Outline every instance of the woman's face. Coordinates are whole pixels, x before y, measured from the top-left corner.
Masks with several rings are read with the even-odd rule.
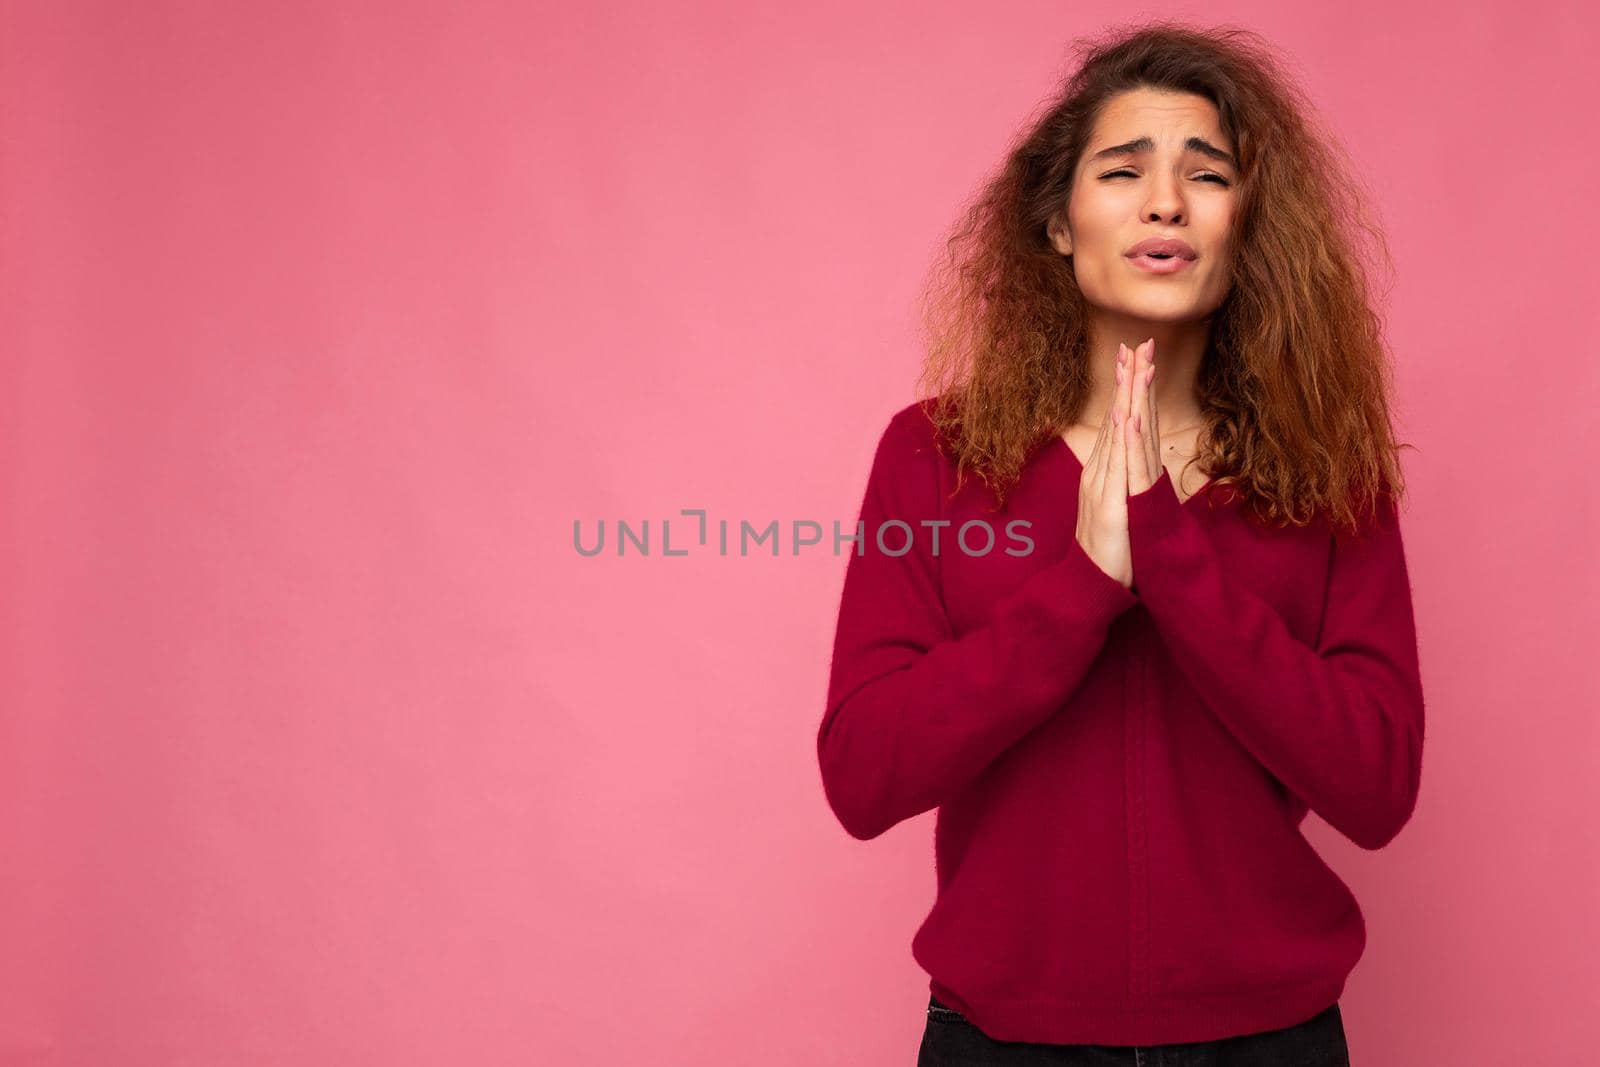
[[[1223,135],[1216,108],[1202,96],[1140,88],[1113,97],[1102,111],[1074,176],[1063,229],[1059,215],[1050,228],[1051,242],[1061,254],[1071,256],[1076,279],[1088,303],[1106,315],[1152,322],[1185,322],[1207,319],[1226,297],[1231,281],[1231,244],[1238,179],[1231,142]],[[1163,260],[1133,256],[1135,247],[1150,238],[1173,238],[1187,245],[1177,256]]]

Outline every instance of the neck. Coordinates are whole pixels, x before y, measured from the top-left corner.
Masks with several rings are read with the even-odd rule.
[[[1089,355],[1092,386],[1078,421],[1098,426],[1115,392],[1118,345],[1125,343],[1131,351],[1150,338],[1154,338],[1156,372],[1153,384],[1155,403],[1164,427],[1173,430],[1200,423],[1202,412],[1197,398],[1196,381],[1209,337],[1209,321],[1169,323],[1118,317],[1099,317],[1091,322],[1089,330]],[[1127,367],[1131,373],[1135,364],[1131,356]]]

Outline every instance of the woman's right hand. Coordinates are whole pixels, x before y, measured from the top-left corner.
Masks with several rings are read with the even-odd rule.
[[[1125,433],[1124,426],[1131,404],[1132,354],[1125,345],[1119,345],[1115,391],[1102,419],[1099,434],[1081,475],[1075,537],[1086,553],[1104,572],[1130,589],[1133,578],[1128,526],[1126,449],[1117,447]]]

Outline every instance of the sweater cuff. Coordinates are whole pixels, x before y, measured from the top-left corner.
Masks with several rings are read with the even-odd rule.
[[[1138,602],[1137,595],[1101,569],[1074,536],[1069,541],[1066,556],[1050,568],[1050,573],[1060,579],[1060,606],[1073,616],[1091,621],[1109,620]]]
[[[1130,541],[1137,569],[1140,554],[1139,545],[1155,545],[1179,531],[1184,516],[1182,506],[1177,497],[1168,471],[1163,467],[1162,472],[1151,486],[1139,493],[1129,495],[1127,501]]]

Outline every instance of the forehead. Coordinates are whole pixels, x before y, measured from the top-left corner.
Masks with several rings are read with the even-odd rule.
[[[1221,128],[1219,111],[1209,100],[1197,94],[1138,89],[1119,94],[1108,101],[1097,119],[1087,147],[1089,153],[1142,136],[1150,136],[1159,147],[1179,145],[1189,136],[1200,136],[1225,149],[1233,148]]]

